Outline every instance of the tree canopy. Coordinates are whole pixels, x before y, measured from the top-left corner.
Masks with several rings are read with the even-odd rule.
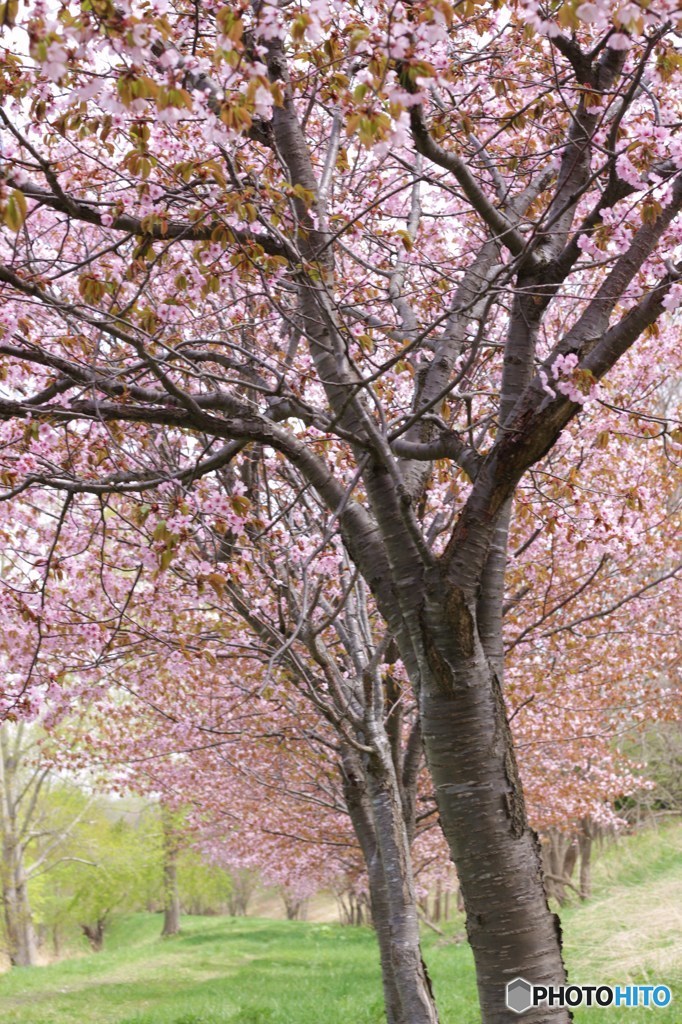
[[[217,595],[207,628],[244,628],[260,644],[267,687],[275,672],[293,674],[343,743],[346,788],[365,800],[387,878],[401,880],[386,905],[386,933],[404,953],[386,996],[391,1024],[434,1022],[437,1016],[419,952],[405,794],[391,741],[385,677],[398,662],[463,893],[484,1021],[507,1021],[503,981],[518,975],[556,984],[564,978],[559,933],[543,892],[536,835],[529,825],[511,730],[516,715],[533,729],[535,694],[556,685],[551,639],[558,608],[574,615],[574,631],[637,600],[649,636],[663,632],[647,603],[653,589],[673,586],[680,565],[668,549],[661,564],[634,558],[643,539],[658,551],[677,498],[669,480],[682,440],[674,409],[679,366],[674,311],[682,300],[679,13],[673,0],[634,3],[325,2],[186,5],[89,0],[59,7],[4,5],[0,353],[3,358],[1,476],[6,500],[25,513],[6,526],[7,536],[50,536],[40,569],[25,559],[32,596],[7,596],[25,626],[6,706],[29,710],[40,662],[91,608],[85,663],[102,664],[138,585],[161,605],[170,598],[152,581],[165,573]],[[511,606],[518,631],[507,640],[522,655],[526,637],[536,638],[515,709],[504,705],[505,616]],[[69,619],[49,620],[51,584],[87,549],[101,568],[82,574]],[[554,582],[554,564],[565,574],[562,593],[532,598],[524,621],[525,571]],[[593,667],[579,639],[568,667],[574,694]],[[577,611],[570,606],[594,582],[614,591]],[[144,552],[126,538],[126,529],[150,538]],[[119,532],[117,561],[108,561],[111,533]],[[49,681],[56,697],[75,673]],[[665,483],[654,494],[647,469]]]

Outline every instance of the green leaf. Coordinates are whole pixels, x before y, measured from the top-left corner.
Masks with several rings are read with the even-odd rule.
[[[15,233],[19,231],[23,225],[27,215],[27,205],[25,196],[20,190],[14,189],[10,194],[3,218],[6,225]]]

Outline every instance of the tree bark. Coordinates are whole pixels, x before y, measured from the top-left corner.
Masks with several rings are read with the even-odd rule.
[[[16,862],[16,851],[8,851],[7,846],[3,852],[5,859],[3,874],[3,894],[4,912],[10,962],[14,966],[25,967],[38,965],[38,945],[28,898],[27,887],[21,864]]]
[[[163,865],[164,899],[164,918],[162,932],[162,937],[170,937],[178,934],[180,930],[180,902],[177,873],[178,841],[169,816],[164,809],[162,813],[164,836],[164,861]]]
[[[405,1019],[410,1024],[436,1024],[438,1018],[429,977],[421,953],[419,928],[409,846],[397,782],[391,759],[379,757],[368,768],[369,793],[375,821],[379,856],[385,880],[387,894],[388,923],[391,945],[391,961]]]
[[[348,810],[368,871],[372,916],[379,946],[386,1013],[388,1024],[437,1024],[438,1019],[427,971],[422,960],[408,840],[400,794],[395,773],[389,772],[379,756],[361,766],[357,753],[346,749],[343,758],[343,784]]]
[[[387,1024],[406,1024],[402,1011],[391,959],[391,942],[388,921],[388,897],[383,870],[376,843],[376,836],[368,803],[365,783],[353,752],[347,749],[343,755],[343,782],[345,799],[352,825],[362,851],[365,864],[367,868],[373,922],[379,948],[385,1008]]]
[[[575,859],[577,855],[577,841],[574,836],[550,827],[542,844],[543,871],[545,884],[545,890],[548,898],[555,898],[562,907],[566,901],[566,883],[570,884],[570,877],[575,865]]]
[[[436,924],[440,923],[442,917],[442,913],[441,909],[442,905],[442,884],[439,879],[436,886],[436,891],[434,897],[434,901],[432,919]]]
[[[5,730],[0,727],[0,834],[2,841],[2,862],[0,866],[0,873],[9,958],[13,966],[35,966],[38,962],[38,945],[29,900],[22,839],[22,824],[19,819],[19,809],[20,797],[18,793],[17,776],[19,770],[23,727],[19,726],[14,743],[10,742]]]
[[[579,853],[579,845],[574,834],[570,838],[570,842],[565,852],[563,863],[563,876],[570,879],[574,872]]]
[[[168,855],[164,865],[164,919],[162,931],[162,936],[166,937],[179,934],[180,929],[180,902],[177,878],[177,864],[174,856]]]
[[[505,984],[519,975],[536,984],[562,984],[566,976],[561,954],[561,931],[557,917],[550,912],[543,886],[540,846],[536,835],[529,827],[499,680],[484,653],[476,631],[475,602],[465,603],[461,591],[443,584],[426,607],[425,646],[428,669],[422,681],[420,705],[425,749],[439,807],[441,823],[456,864],[467,916],[467,931],[475,961],[483,1024],[507,1024],[519,1018],[506,1007]],[[571,1019],[567,1010],[544,1007],[529,1011],[523,1018],[531,1024],[566,1022]]]

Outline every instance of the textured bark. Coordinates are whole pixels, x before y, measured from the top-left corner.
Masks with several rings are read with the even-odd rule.
[[[376,837],[364,782],[354,753],[346,749],[343,760],[343,780],[345,799],[352,825],[362,851],[368,874],[372,917],[379,947],[386,1017],[388,1024],[407,1024],[402,1013],[400,999],[392,966],[388,898],[383,870],[376,843]]]
[[[505,503],[495,529],[490,551],[483,572],[477,610],[478,633],[484,650],[491,666],[502,684],[504,678],[504,647],[503,626],[505,587],[505,578],[508,556],[509,531],[512,518],[513,501],[510,497]]]
[[[382,763],[378,757],[368,770],[369,791],[376,827],[378,847],[388,898],[388,917],[391,946],[391,961],[404,1016],[410,1024],[435,1023],[438,1019],[428,974],[421,955],[419,929],[409,847],[398,787],[394,776],[392,763]]]
[[[562,984],[565,979],[558,919],[550,912],[544,890],[539,843],[528,823],[499,681],[487,660],[476,631],[474,602],[469,607],[459,592],[446,590],[431,604],[424,627],[429,673],[422,683],[421,700],[422,727],[427,760],[431,771],[443,829],[457,867],[467,918],[467,932],[474,956],[483,1022],[505,1024],[518,1018],[505,1004],[505,985],[518,975],[533,983]],[[524,1018],[533,1024],[567,1022],[571,1017],[565,1009],[543,1007],[528,1013]]]
[[[380,862],[377,857],[376,863],[370,866],[368,873],[370,892],[372,919],[379,947],[386,1018],[389,1024],[409,1024],[408,1019],[404,1014],[393,967],[391,933],[389,920],[390,912],[390,903]]]
[[[415,802],[421,755],[420,729],[415,723],[405,739],[401,691],[389,674],[380,673],[381,659],[369,658],[361,626],[363,594],[354,590],[347,595],[343,611],[335,617],[335,628],[349,660],[349,673],[339,674],[338,653],[332,654],[316,631],[303,628],[299,632],[316,664],[327,678],[331,700],[317,705],[322,714],[340,727],[340,733],[353,732],[340,745],[340,767],[345,803],[367,867],[373,920],[378,938],[387,1015],[391,1024],[436,1024],[438,1018],[425,966],[422,960],[409,846],[415,829]],[[245,599],[232,592],[238,612],[270,643],[272,634],[252,614]],[[306,667],[293,659],[292,671],[305,677]],[[309,688],[313,691],[317,684],[311,681]]]
[[[354,753],[347,751],[344,760],[344,786],[350,817],[367,865],[373,920],[379,945],[388,1024],[437,1024],[438,1019],[427,971],[422,959],[408,839],[399,788],[387,746],[382,752],[387,759],[370,755],[372,761],[360,766]]]
[[[251,137],[271,146],[291,185],[295,225],[287,238],[263,247],[290,260],[299,302],[291,320],[306,342],[328,403],[319,426],[333,429],[355,459],[363,491],[361,502],[346,494],[328,463],[296,435],[229,392],[216,399],[198,391],[180,408],[175,384],[169,393],[140,388],[136,380],[81,366],[39,348],[2,344],[3,354],[51,367],[66,379],[64,405],[39,395],[29,401],[1,400],[0,414],[6,417],[92,418],[173,426],[232,442],[222,453],[201,462],[202,474],[250,441],[270,445],[285,456],[333,513],[354,564],[367,583],[397,643],[421,706],[424,745],[438,800],[442,824],[458,870],[476,966],[484,1024],[518,1019],[504,1008],[504,983],[519,973],[532,981],[558,984],[565,979],[558,926],[544,896],[538,840],[528,825],[502,695],[502,619],[507,537],[514,491],[523,474],[549,451],[577,410],[562,394],[550,399],[535,374],[537,325],[580,255],[579,237],[593,230],[621,191],[607,185],[577,231],[574,217],[593,177],[593,135],[606,121],[592,95],[604,93],[612,104],[626,55],[606,45],[583,54],[576,39],[558,34],[552,42],[572,65],[581,96],[570,115],[551,201],[523,225],[519,220],[550,183],[544,172],[518,196],[508,189],[490,193],[479,171],[430,135],[425,111],[417,101],[409,109],[416,151],[451,175],[484,227],[485,241],[454,293],[442,334],[428,328],[434,358],[417,368],[413,412],[402,436],[391,436],[349,354],[348,329],[340,322],[344,303],[335,304],[334,243],[325,209],[328,183],[318,182],[311,147],[290,80],[284,43],[276,37],[263,43],[268,76],[282,88],[269,125],[254,124]],[[435,1019],[418,945],[409,862],[410,810],[394,760],[386,757],[378,731],[366,761],[354,750],[355,767],[347,771],[349,809],[367,861],[384,974],[389,1024],[414,1024]],[[598,289],[546,358],[544,373],[558,354],[573,353],[597,381],[661,314],[666,296],[679,275],[675,268],[614,323],[627,289],[682,207],[682,175],[676,174],[667,207],[634,231],[630,244],[605,271]],[[514,301],[506,343],[499,423],[479,452],[438,417],[440,394],[459,385],[457,358],[474,346],[470,326],[484,337],[489,303],[494,301],[499,288],[514,280]],[[422,531],[417,510],[434,458],[448,458],[468,472],[474,484],[440,558]],[[2,267],[0,281],[17,293],[136,348],[138,338]],[[98,209],[27,186],[23,192],[76,220],[102,224]],[[417,337],[422,326],[405,303],[399,260],[388,293],[404,338]],[[614,154],[620,116],[636,94],[649,52],[633,75],[629,70],[607,151]],[[169,223],[162,237],[196,239],[202,227]],[[524,1020],[563,1022],[571,1015],[557,1009],[532,1012]],[[113,228],[145,236],[141,221],[118,215]],[[413,237],[419,222],[419,189],[415,180],[408,232]],[[414,78],[398,65],[398,77],[407,91],[417,91]],[[59,486],[75,494],[91,485],[61,480]],[[301,185],[312,197],[311,210],[294,189]],[[615,154],[606,168],[615,182]],[[497,266],[501,248],[513,256]],[[202,92],[215,88],[202,74]]]
[[[532,379],[537,336],[541,320],[542,302],[546,294],[541,281],[534,277],[520,276],[518,290],[514,298],[505,348],[499,410],[500,424],[504,427],[512,415],[516,403]],[[508,558],[508,542],[513,509],[513,497],[509,496],[504,502],[497,517],[481,579],[477,602],[477,630],[485,653],[500,682],[504,680],[504,645],[503,628],[506,570]]]

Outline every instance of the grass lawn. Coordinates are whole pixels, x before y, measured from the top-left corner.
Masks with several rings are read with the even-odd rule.
[[[252,919],[183,918],[180,937],[160,939],[160,917],[141,914],[114,922],[103,954],[76,957],[42,968],[15,970],[0,977],[0,1021],[4,1024],[377,1024],[384,1020],[377,955],[371,931],[334,925]],[[673,1003],[665,1010],[593,1008],[576,1013],[577,1022],[681,1024],[682,1018],[682,823],[624,840],[596,858],[594,899],[589,904],[567,908],[562,915],[571,980],[578,982],[663,982],[673,987]],[[429,932],[424,936],[425,952],[440,1010],[442,1024],[476,1024],[478,1019],[471,953],[464,942],[446,942]],[[454,935],[462,931],[461,919],[448,926]]]

